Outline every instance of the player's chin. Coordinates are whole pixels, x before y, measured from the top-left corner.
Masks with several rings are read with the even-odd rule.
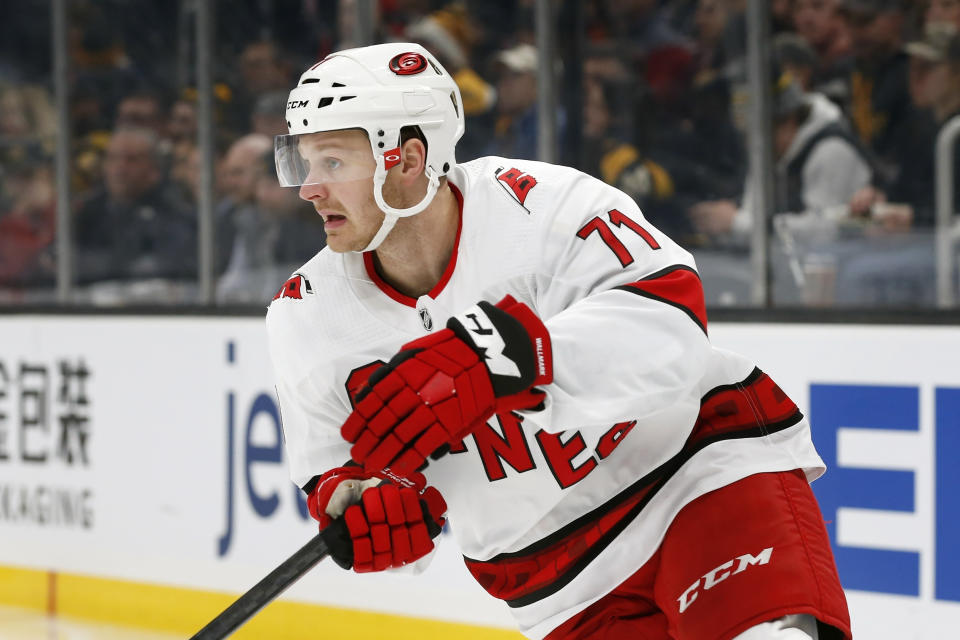
[[[328,237],[326,246],[332,251],[338,253],[344,253],[349,252],[353,250],[350,246],[346,246],[341,243],[333,241]]]
[[[332,251],[337,253],[360,252],[366,247],[369,241],[358,240],[357,238],[346,234],[327,233],[327,247]]]

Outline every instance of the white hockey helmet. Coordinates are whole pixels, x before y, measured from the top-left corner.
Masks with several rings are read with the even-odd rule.
[[[332,53],[303,73],[296,88],[290,92],[285,115],[290,134],[275,137],[275,158],[279,182],[286,187],[330,181],[363,179],[371,177],[347,169],[334,178],[334,172],[311,167],[299,151],[300,137],[311,133],[358,128],[367,132],[376,166],[373,176],[375,201],[386,216],[381,227],[364,251],[373,250],[383,241],[398,219],[419,213],[428,206],[437,192],[439,181],[455,164],[455,145],[464,132],[464,117],[461,95],[454,80],[426,49],[415,43],[388,43]],[[428,179],[427,193],[419,203],[404,209],[394,208],[384,201],[382,189],[388,170],[399,163],[400,131],[405,126],[418,126],[425,139],[427,149],[425,173]]]

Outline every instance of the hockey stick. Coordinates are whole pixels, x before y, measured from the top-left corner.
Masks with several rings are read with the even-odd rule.
[[[329,552],[326,541],[318,534],[245,593],[192,637],[191,640],[221,640],[231,634],[327,556]]]

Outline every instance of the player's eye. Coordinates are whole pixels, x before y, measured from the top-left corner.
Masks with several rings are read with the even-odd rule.
[[[323,166],[326,170],[331,171],[338,169],[342,166],[342,162],[338,159],[334,158],[325,158],[323,161]]]

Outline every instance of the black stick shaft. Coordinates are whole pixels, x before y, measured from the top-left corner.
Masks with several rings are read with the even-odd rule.
[[[329,555],[326,543],[319,534],[301,548],[262,579],[192,637],[191,640],[221,640],[231,634],[322,560]]]

